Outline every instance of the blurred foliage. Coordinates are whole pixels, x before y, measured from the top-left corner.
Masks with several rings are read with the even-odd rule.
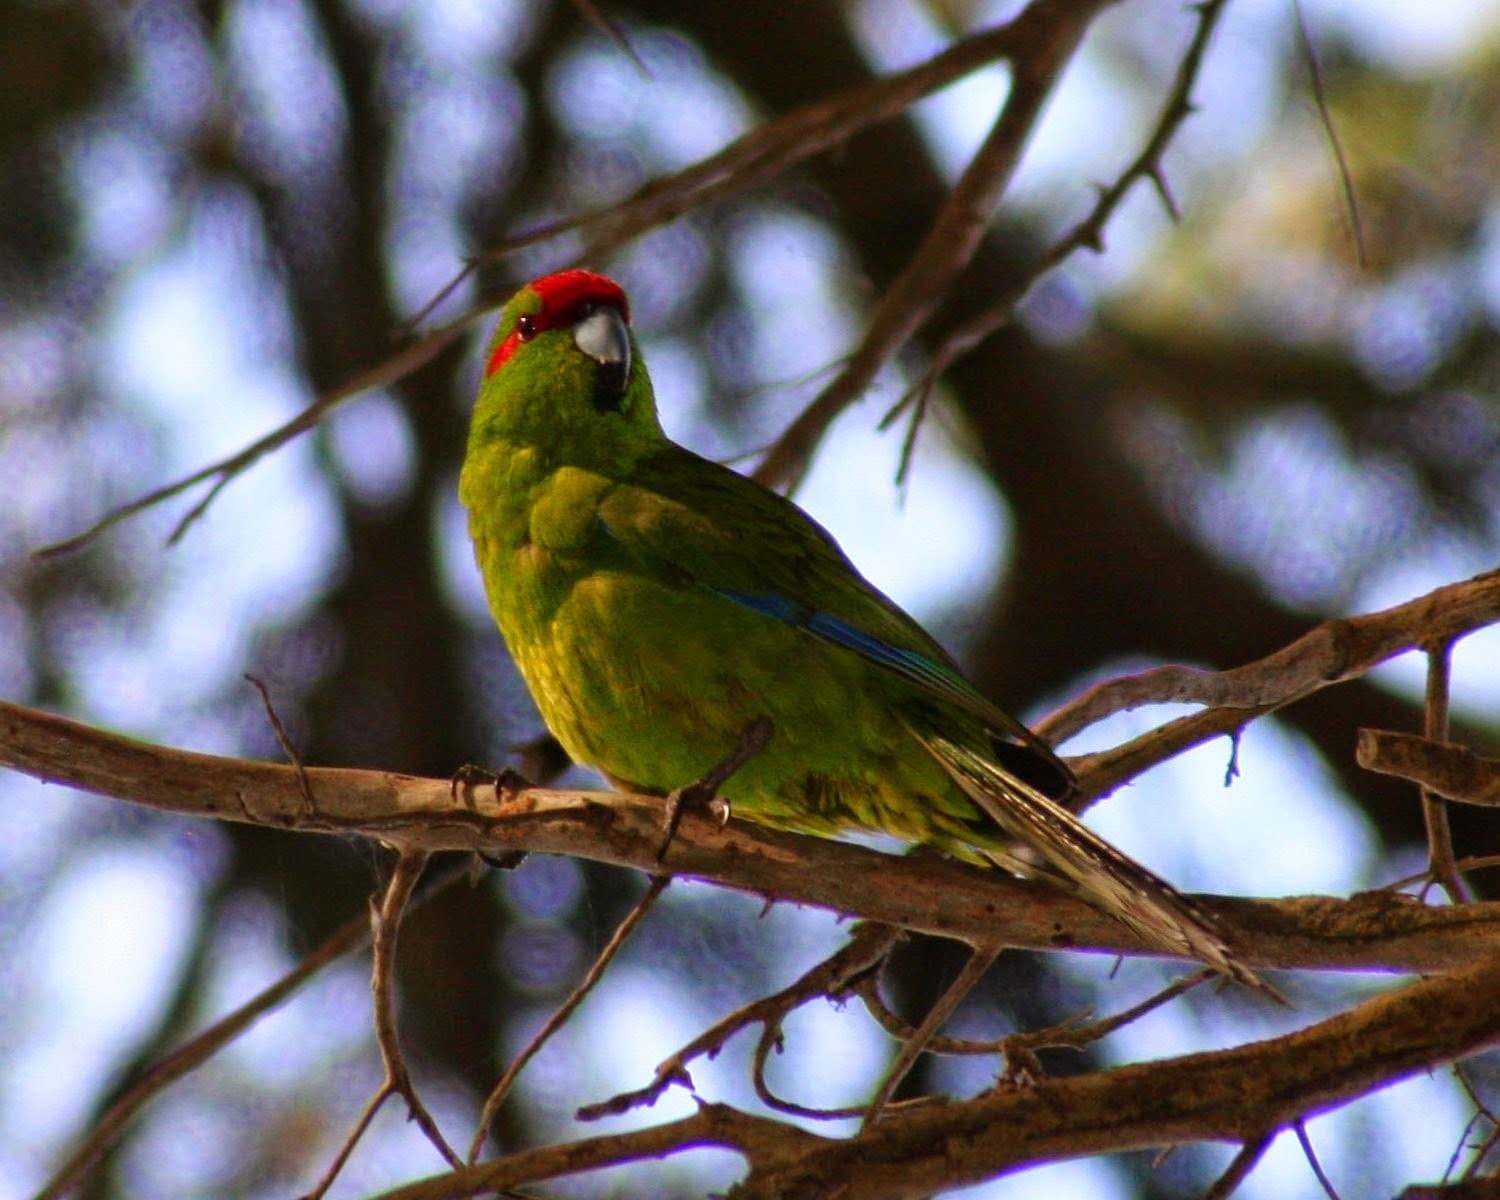
[[[0,508],[0,692],[174,743],[274,757],[281,754],[242,671],[265,676],[305,758],[445,776],[465,760],[499,761],[540,727],[479,603],[452,495],[476,364],[472,342],[345,411],[230,489],[178,549],[160,547],[173,514],[152,514],[61,562],[28,557],[112,505],[233,449],[390,350],[394,333],[474,251],[542,220],[598,207],[713,150],[752,123],[929,52],[1006,7],[953,0],[787,5],[611,4],[647,74],[565,3],[444,0],[138,0],[124,5],[8,0],[0,20],[0,462],[11,501]],[[914,489],[976,471],[1008,511],[1008,544],[978,547],[990,587],[929,612],[993,695],[1022,712],[1122,662],[1158,659],[1228,666],[1277,648],[1319,614],[1396,599],[1494,561],[1500,500],[1500,10],[1438,54],[1404,60],[1361,32],[1357,4],[1318,41],[1331,119],[1351,163],[1368,265],[1357,267],[1333,163],[1286,13],[1235,0],[1187,127],[1165,161],[1187,218],[1174,228],[1142,188],[1107,232],[1104,258],[1073,264],[1032,292],[1017,323],[951,372],[925,440],[931,465]],[[0,1017],[0,1053],[16,1066],[0,1089],[0,1177],[37,1182],[64,1143],[142,1064],[265,981],[363,903],[380,867],[366,847],[239,828],[197,829],[3,779],[12,814],[0,859],[0,973],[23,999]],[[872,296],[902,267],[945,192],[944,145],[973,137],[973,114],[927,104],[946,131],[904,120],[876,128],[793,175],[649,235],[603,266],[624,277],[676,431],[725,457],[766,443],[811,394],[804,376],[844,353]],[[440,1119],[467,1122],[509,1053],[575,979],[641,885],[613,871],[538,862],[447,895],[414,920],[403,946],[403,1025]],[[357,962],[156,1105],[93,1180],[88,1195],[280,1195],[313,1177],[375,1073]],[[617,1020],[597,1013],[534,1065],[496,1130],[500,1146],[567,1135],[572,1105],[645,1080],[652,1064],[625,1050],[648,1020],[671,1046],[735,1003],[784,983],[840,934],[789,916],[756,922],[749,902],[677,889],[623,960]],[[1169,0],[1130,0],[1099,24],[1057,103],[1014,200],[934,327],[940,336],[1076,216],[1143,139],[1191,21]],[[1327,762],[1326,802],[1370,818],[1392,863],[1410,863],[1421,813],[1403,788],[1353,771],[1354,727],[1414,725],[1411,694],[1361,683],[1291,709],[1284,718]],[[65,1051],[88,1009],[46,997],[89,988],[95,966],[55,962],[51,942],[68,904],[132,894],[163,930],[117,970],[154,977],[99,1021],[87,1069]],[[1006,956],[965,1019],[1039,1025],[1113,995],[1063,963]],[[391,1117],[358,1154],[346,1187],[408,1177],[434,1165]],[[1193,1195],[1211,1166],[1188,1154],[1160,1173],[1135,1160],[1091,1178],[1124,1194]],[[439,317],[568,258],[566,238],[487,268],[450,298]],[[903,954],[894,984],[914,1011],[956,966],[950,947],[921,942]],[[1459,692],[1464,737],[1494,753],[1500,721]],[[819,462],[836,479],[863,469],[841,424]],[[695,1196],[721,1176],[674,1164],[651,1185]],[[1493,822],[1458,813],[1460,850],[1493,851]],[[953,510],[949,533],[979,542],[985,521]],[[918,346],[885,385],[887,403],[922,364]],[[1189,1025],[1232,1001],[1198,996],[1181,1008]],[[880,1051],[832,1041],[852,1064]]]

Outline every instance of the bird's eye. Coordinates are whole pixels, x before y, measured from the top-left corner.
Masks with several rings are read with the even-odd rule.
[[[538,333],[536,319],[530,315],[523,315],[518,318],[516,325],[516,331],[522,341],[529,341]]]

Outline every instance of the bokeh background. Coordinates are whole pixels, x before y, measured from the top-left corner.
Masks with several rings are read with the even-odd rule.
[[[448,776],[463,761],[502,762],[541,727],[485,611],[454,489],[478,366],[478,334],[397,385],[360,397],[230,486],[177,547],[163,546],[181,503],[145,514],[70,558],[29,557],[118,503],[239,447],[390,350],[395,333],[476,250],[541,221],[599,207],[716,149],[763,118],[920,59],[1019,7],[1001,0],[855,0],[840,4],[606,3],[646,71],[568,4],[525,0],[141,0],[95,4],[5,0],[0,28],[0,694],[178,747],[281,757],[246,670],[263,677],[306,760]],[[1165,168],[1186,216],[1178,225],[1139,187],[1107,230],[1107,254],[1076,259],[1032,291],[1018,321],[949,374],[903,487],[893,481],[902,434],[875,426],[926,361],[916,345],[832,431],[800,496],[874,580],[938,632],[997,700],[1033,717],[1099,676],[1166,660],[1227,667],[1274,650],[1320,617],[1393,603],[1494,564],[1500,539],[1500,5],[1491,0],[1304,0],[1335,124],[1352,168],[1368,262],[1359,268],[1288,0],[1232,0]],[[367,844],[178,820],[0,775],[0,1196],[27,1196],[110,1096],[163,1050],[267,984],[365,901],[381,865]],[[649,234],[601,264],[627,284],[669,431],[701,452],[739,462],[770,441],[856,339],[873,300],[906,260],[1006,92],[1005,68],[986,69],[790,175]],[[1229,791],[1222,743],[1157,770],[1094,811],[1091,823],[1184,887],[1245,894],[1350,893],[1422,868],[1420,814],[1410,790],[1353,769],[1357,726],[1414,727],[1422,664],[1406,660],[1253,726]],[[85,1189],[89,1197],[288,1196],[311,1184],[378,1078],[363,958],[343,961],[147,1111]],[[401,1018],[423,1095],[460,1140],[504,1062],[567,991],[643,885],[628,873],[536,857],[448,893],[412,919],[403,939]],[[572,1108],[647,1081],[654,1063],[740,1002],[786,983],[844,938],[833,918],[681,884],[672,887],[596,994],[524,1075],[497,1128],[497,1149],[580,1135]],[[1097,21],[1050,104],[989,240],[936,322],[950,328],[1083,211],[1142,144],[1195,23],[1178,0],[1128,0]],[[1451,1076],[1438,1072],[1310,1123],[1311,1137],[1344,1196],[1374,1196],[1441,1174],[1471,1110]],[[1285,978],[1298,1008],[1276,1013],[1234,994],[1196,993],[1081,1055],[1047,1057],[1056,1072],[1231,1043],[1300,1024],[1386,985],[1382,979]],[[978,1036],[1133,1003],[1173,973],[1159,964],[1008,954],[963,1009],[956,1026]],[[858,1102],[893,1050],[858,1008],[812,1007],[793,1020],[772,1081],[807,1104]],[[1195,1196],[1229,1158],[1213,1147],[1058,1166],[967,1191],[966,1196]],[[699,1196],[733,1182],[736,1158],[705,1152],[577,1180],[545,1194]],[[390,1104],[334,1192],[356,1197],[442,1165]],[[1458,731],[1481,751],[1500,746],[1500,640],[1476,635],[1455,657]],[[919,941],[889,976],[897,1005],[918,1012],[957,967],[952,947]],[[438,320],[569,259],[568,241],[518,253],[462,285]],[[1242,1189],[1251,1198],[1318,1194],[1295,1140],[1284,1136]],[[741,1042],[692,1072],[704,1095],[754,1107]],[[993,1063],[926,1064],[911,1086],[969,1094],[993,1080]],[[1172,715],[1160,708],[1114,720],[1068,749],[1096,748]],[[1460,853],[1495,850],[1495,821],[1454,812]],[[609,1128],[689,1111],[682,1091]],[[1500,1072],[1479,1062],[1473,1078],[1500,1097]]]

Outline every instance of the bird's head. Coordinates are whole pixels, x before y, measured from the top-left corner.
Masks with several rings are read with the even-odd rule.
[[[503,308],[491,342],[475,417],[475,427],[553,450],[572,460],[633,455],[654,447],[662,437],[650,384],[630,330],[628,301],[622,288],[606,276],[583,270],[568,270],[541,277],[519,290]]]

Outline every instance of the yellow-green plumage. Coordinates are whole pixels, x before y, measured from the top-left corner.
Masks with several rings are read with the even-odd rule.
[[[1196,907],[1091,834],[1046,794],[1067,787],[1067,771],[1022,728],[972,690],[934,639],[860,576],[827,534],[790,501],[667,440],[658,423],[650,381],[622,321],[624,295],[600,276],[570,271],[524,288],[502,312],[474,415],[460,489],[493,613],[548,726],[574,759],[596,767],[621,786],[664,793],[695,781],[733,750],[750,722],[769,717],[772,740],[721,788],[737,817],[820,835],[862,828],[930,844],[972,860],[1016,864],[1008,849],[1018,839],[1038,852],[1047,873],[1164,943],[1243,976],[1210,923]]]

